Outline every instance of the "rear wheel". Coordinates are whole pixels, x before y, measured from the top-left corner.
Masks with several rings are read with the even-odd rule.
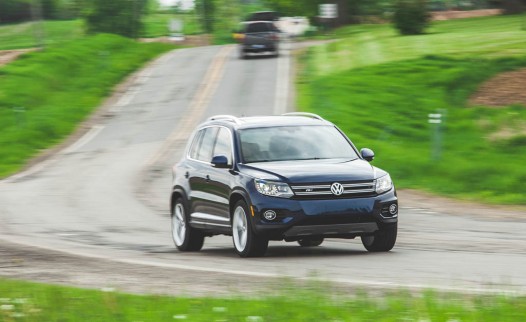
[[[324,238],[305,238],[307,239],[302,239],[298,241],[298,244],[303,247],[313,247],[318,246],[322,244],[324,240]]]
[[[178,198],[174,204],[171,221],[172,223],[172,236],[175,246],[181,251],[198,251],[202,248],[204,241],[204,235],[199,231],[191,227],[190,226],[187,219],[185,207],[182,198]]]
[[[232,234],[234,246],[237,253],[242,257],[258,257],[264,255],[268,247],[268,239],[256,235],[251,226],[250,223],[248,208],[245,202],[241,200],[236,203],[232,217]]]
[[[397,235],[397,223],[392,224],[386,224],[379,230],[372,235],[366,236],[361,236],[362,243],[366,249],[370,252],[386,252],[391,250],[394,246],[396,241]]]
[[[239,56],[240,59],[246,59],[247,57],[247,53],[242,49],[240,49]]]

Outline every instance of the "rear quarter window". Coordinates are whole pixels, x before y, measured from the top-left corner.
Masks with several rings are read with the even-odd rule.
[[[272,30],[271,25],[270,23],[266,23],[262,22],[263,23],[252,23],[248,25],[246,31],[247,33],[264,32],[268,32]]]

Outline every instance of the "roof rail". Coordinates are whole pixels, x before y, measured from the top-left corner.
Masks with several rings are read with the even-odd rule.
[[[224,120],[233,122],[237,124],[240,124],[240,122],[239,118],[236,117],[231,115],[216,115],[211,117],[210,118],[209,116],[208,121],[220,120]]]
[[[292,112],[288,113],[282,114],[282,116],[301,116],[308,117],[320,120],[325,120],[320,116],[318,115],[313,113],[301,112]]]

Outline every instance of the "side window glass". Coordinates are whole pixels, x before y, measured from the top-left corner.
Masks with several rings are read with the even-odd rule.
[[[197,159],[197,154],[199,145],[201,140],[203,136],[204,130],[201,130],[197,132],[195,136],[189,151],[189,157],[193,159]]]
[[[213,156],[223,155],[227,157],[229,165],[230,164],[232,164],[232,142],[231,135],[229,130],[225,128],[220,128],[217,137],[216,144],[214,150]]]
[[[217,135],[218,129],[217,127],[210,127],[205,129],[198,150],[196,159],[202,161],[207,162],[211,162],[213,149],[215,140]]]

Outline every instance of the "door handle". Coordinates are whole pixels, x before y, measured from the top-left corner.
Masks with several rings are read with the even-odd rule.
[[[187,180],[189,177],[189,172],[186,172],[184,176]]]

